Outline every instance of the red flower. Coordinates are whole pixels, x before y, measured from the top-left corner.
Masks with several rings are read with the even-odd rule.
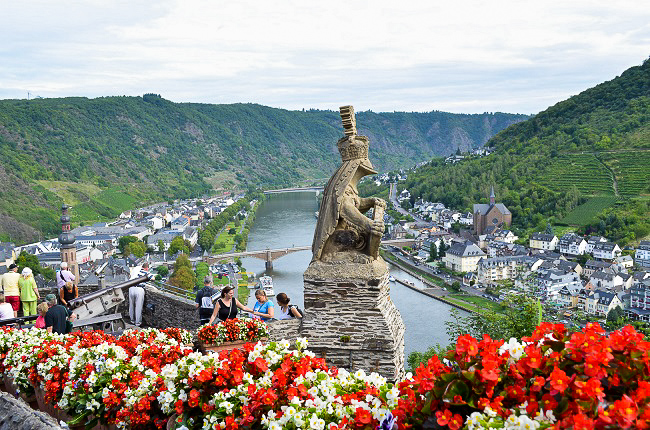
[[[553,389],[563,393],[568,387],[569,378],[567,376],[565,372],[555,367],[549,378],[549,381]]]
[[[467,355],[467,361],[469,361],[469,357],[473,357],[479,353],[477,340],[467,334],[459,337],[457,343],[456,349],[456,353],[460,356]]]
[[[444,411],[437,411],[436,414],[437,421],[438,425],[443,426],[447,425],[452,418],[452,412],[448,409],[443,412]]]
[[[355,415],[355,423],[358,425],[364,426],[371,423],[373,419],[372,414],[368,411],[362,408],[356,408]]]
[[[463,424],[463,420],[462,416],[458,414],[454,414],[452,418],[449,422],[448,425],[451,430],[457,430],[461,428]]]

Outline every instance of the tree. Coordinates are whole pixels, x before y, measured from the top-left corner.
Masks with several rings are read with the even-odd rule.
[[[16,263],[20,273],[25,267],[29,267],[32,271],[34,275],[40,274],[49,280],[55,279],[56,274],[54,270],[48,267],[41,267],[40,263],[38,259],[35,255],[30,254],[23,250],[16,259]]]
[[[445,252],[448,248],[443,239],[441,242],[438,251],[438,255],[440,258],[444,257],[446,253]]]
[[[461,290],[461,285],[459,281],[456,281],[451,284],[451,289],[456,292],[462,291]]]
[[[169,273],[169,269],[167,266],[163,265],[159,266],[155,269],[155,270],[159,276],[160,275],[162,277],[166,277]]]
[[[180,251],[181,252],[187,254],[189,254],[189,249],[186,245],[182,237],[183,236],[176,236],[172,241],[169,248],[169,254],[173,255]]]
[[[145,243],[141,241],[136,241],[127,244],[124,249],[124,255],[128,255],[132,254],[139,258],[143,257],[147,251],[147,247]]]
[[[176,260],[174,264],[174,274],[177,274],[176,273],[180,268],[185,267],[191,270],[192,269],[192,265],[187,255],[183,253],[181,253]]]
[[[606,324],[606,328],[609,330],[618,330],[626,323],[625,318],[624,312],[620,306],[616,306],[616,307],[610,310],[607,315]]]
[[[228,230],[228,234],[232,235],[236,234],[236,230],[233,226],[233,228],[231,228]]]
[[[554,232],[552,227],[550,223],[547,222],[545,233],[547,234],[554,235]]]
[[[429,256],[428,261],[430,262],[435,261],[438,257],[438,250],[435,242],[432,242],[430,246]]]
[[[165,245],[163,241],[162,240],[158,240],[157,246],[158,250],[158,252],[162,252],[161,253],[165,251]]]
[[[118,243],[118,249],[123,255],[125,251],[125,247],[129,244],[138,241],[138,240],[135,236],[127,235],[128,236],[123,236],[119,238]]]
[[[191,268],[183,266],[176,270],[170,279],[170,284],[191,291],[193,290],[196,282],[196,278],[194,273]]]
[[[461,155],[462,153],[460,149],[460,148],[461,147],[457,148],[456,155]]]

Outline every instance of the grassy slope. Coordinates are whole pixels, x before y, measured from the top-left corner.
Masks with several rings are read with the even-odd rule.
[[[327,177],[340,161],[334,145],[341,134],[338,112],[324,111],[296,112],[250,104],[218,105],[173,103],[153,95],[141,97],[109,97],[94,99],[77,98],[0,101],[0,234],[20,240],[35,239],[39,231],[49,235],[59,232],[58,209],[64,201],[73,205],[73,223],[90,222],[115,216],[124,210],[150,201],[202,195],[220,187],[281,186]],[[433,155],[451,152],[459,145],[479,146],[496,132],[525,117],[506,114],[458,115],[435,112],[421,114],[360,112],[357,117],[361,132],[371,136],[371,159],[382,170],[406,167]],[[461,141],[454,141],[453,135],[465,136]]]
[[[513,213],[515,226],[519,228],[521,233],[543,229],[547,221],[556,217],[581,227],[605,218],[605,232],[613,233],[614,237],[620,237],[626,225],[640,233],[624,240],[638,240],[650,224],[642,218],[650,218],[646,202],[650,192],[650,130],[650,61],[646,61],[643,65],[629,69],[620,76],[553,106],[531,119],[514,125],[497,134],[488,144],[498,147],[496,153],[488,157],[452,165],[432,163],[410,176],[405,185],[414,194],[433,201],[440,200],[456,208],[470,210],[473,203],[486,203],[490,185],[495,184],[497,199],[506,203]]]

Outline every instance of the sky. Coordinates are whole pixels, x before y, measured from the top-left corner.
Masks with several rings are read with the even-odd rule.
[[[647,0],[496,0],[488,1],[466,0],[350,0],[346,1],[272,0],[56,0],[0,0],[0,99],[23,99],[29,97],[94,97],[156,93],[173,102],[228,103],[254,103],[292,110],[311,108],[337,110],[339,106],[353,104],[356,111],[443,111],[459,113],[504,112],[534,114],[602,82],[613,79],[628,68],[640,64],[650,56],[650,7]]]

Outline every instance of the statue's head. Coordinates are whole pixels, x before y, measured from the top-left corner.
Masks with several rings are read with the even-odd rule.
[[[368,152],[369,142],[368,138],[364,136],[352,135],[340,139],[337,144],[343,162],[355,160],[360,160],[360,168],[367,172],[367,174],[376,174],[378,173],[373,167],[368,157]]]

